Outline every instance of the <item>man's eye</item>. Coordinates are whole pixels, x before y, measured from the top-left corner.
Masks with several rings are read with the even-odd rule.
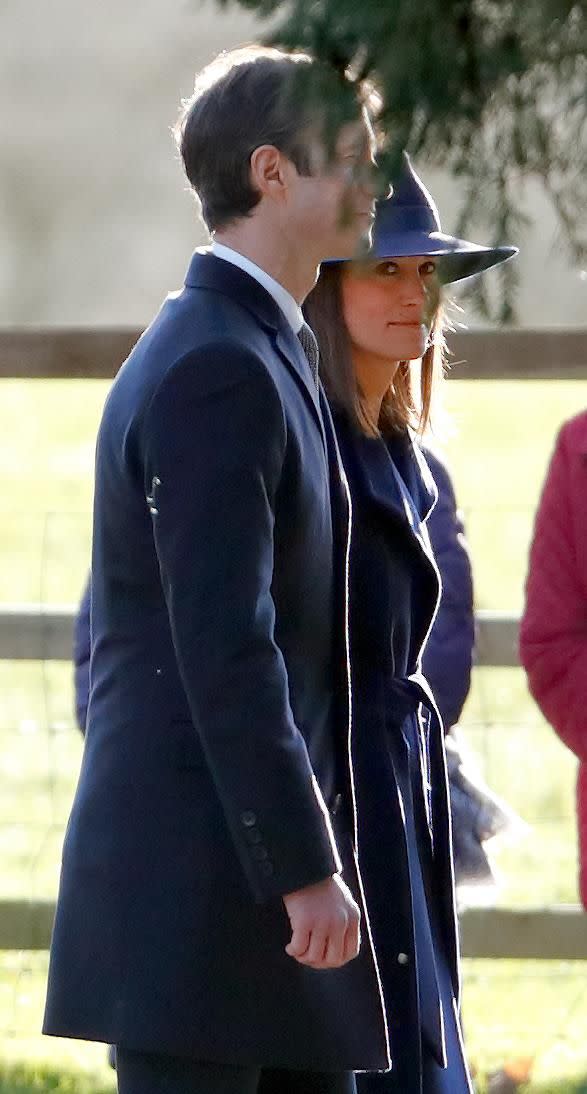
[[[342,170],[346,178],[358,184],[369,183],[373,176],[374,169],[372,164],[356,157],[344,157],[341,162]]]

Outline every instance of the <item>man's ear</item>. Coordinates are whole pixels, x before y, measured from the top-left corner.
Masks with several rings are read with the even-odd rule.
[[[289,160],[273,145],[261,145],[254,150],[250,160],[251,182],[260,195],[269,197],[275,200],[284,197],[288,189],[289,171],[293,166]]]

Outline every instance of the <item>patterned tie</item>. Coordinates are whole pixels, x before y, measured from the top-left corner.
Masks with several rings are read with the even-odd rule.
[[[314,333],[308,324],[304,323],[298,332],[298,337],[310,367],[316,386],[318,386],[319,354],[319,350],[317,340]]]

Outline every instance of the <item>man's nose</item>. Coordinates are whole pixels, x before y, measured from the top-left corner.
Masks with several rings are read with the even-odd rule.
[[[372,160],[356,165],[353,171],[353,183],[370,202],[374,202],[379,197],[379,191],[376,165]]]
[[[366,165],[363,184],[365,192],[369,198],[369,200],[373,202],[377,199],[379,192],[376,163],[370,163]]]

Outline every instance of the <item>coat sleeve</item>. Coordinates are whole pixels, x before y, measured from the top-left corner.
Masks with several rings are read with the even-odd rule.
[[[440,573],[442,589],[439,607],[423,656],[423,671],[429,681],[447,731],[459,721],[470,687],[475,640],[472,569],[461,516],[457,508],[453,486],[447,469],[438,458],[426,449],[425,454],[438,489],[438,500],[428,520],[428,529],[435,558]]]
[[[578,574],[578,554],[586,545],[574,542],[573,495],[571,490],[572,454],[569,449],[567,429],[563,428],[558,438],[548,471],[536,517],[526,584],[525,603],[520,632],[520,656],[528,677],[530,691],[544,715],[567,746],[583,761],[587,761],[587,599]],[[583,506],[587,501],[587,488],[585,496],[576,500]]]
[[[258,900],[282,895],[332,875],[341,867],[328,817],[303,738],[297,727],[290,706],[286,665],[275,639],[275,606],[272,595],[275,498],[282,474],[287,427],[280,397],[264,365],[253,355],[224,343],[197,350],[170,369],[152,399],[143,427],[146,493],[151,492],[155,543],[178,663],[203,753],[217,790],[237,854]]]

